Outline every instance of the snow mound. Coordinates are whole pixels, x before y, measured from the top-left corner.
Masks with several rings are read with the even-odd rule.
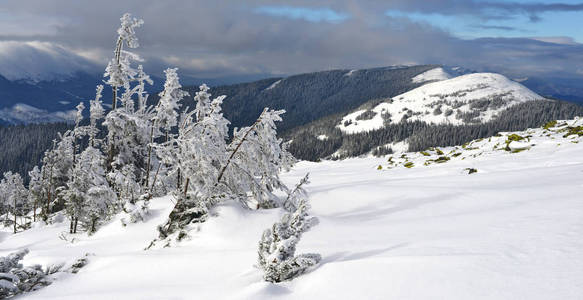
[[[412,82],[416,83],[420,83],[432,81],[439,81],[446,80],[451,78],[451,75],[447,73],[442,67],[438,68],[432,69],[416,76],[412,78]]]
[[[499,113],[514,105],[528,101],[545,99],[524,86],[499,74],[489,73],[474,73],[446,80],[430,83],[385,101],[372,109],[374,117],[363,120],[356,119],[364,112],[360,110],[344,116],[340,123],[337,127],[345,133],[351,134],[363,132],[381,128],[386,124],[395,124],[404,120],[413,121],[419,120],[432,124],[446,124],[459,125],[486,122],[492,120]]]

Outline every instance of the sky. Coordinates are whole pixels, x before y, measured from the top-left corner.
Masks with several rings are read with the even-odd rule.
[[[108,0],[96,1],[76,0],[1,0],[0,5],[0,74],[11,74],[16,77],[31,73],[83,70],[102,70],[112,55],[120,16],[126,12],[144,20],[144,26],[137,30],[141,48],[132,50],[144,58],[145,70],[158,75],[167,67],[179,67],[182,74],[200,78],[213,78],[247,75],[285,75],[332,69],[353,69],[406,64],[443,64],[463,67],[478,71],[496,71],[512,76],[528,76],[549,75],[583,79],[583,2],[571,0],[511,1],[483,0],[372,0],[368,1],[342,0],[333,1],[319,0],[272,1],[268,0],[224,0],[208,1],[186,0]]]

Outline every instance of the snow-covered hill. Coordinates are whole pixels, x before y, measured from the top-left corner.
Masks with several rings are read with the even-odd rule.
[[[382,102],[370,110],[362,109],[344,116],[338,127],[345,133],[357,133],[381,128],[386,124],[396,124],[405,119],[412,121],[418,120],[434,124],[452,124],[456,125],[485,122],[491,120],[500,112],[514,105],[527,101],[545,99],[523,86],[499,74],[489,73],[477,73],[465,75],[446,80],[439,80],[444,78],[438,68],[419,75],[418,81],[437,80],[405,93]]]
[[[462,146],[437,149],[391,157],[351,159],[318,163],[302,162],[283,177],[291,186],[310,171],[312,184],[308,186],[314,213],[321,222],[299,242],[300,252],[317,252],[323,255],[322,265],[293,281],[276,284],[263,282],[260,271],[255,268],[257,245],[262,232],[282,214],[280,210],[246,211],[237,205],[225,204],[187,240],[176,247],[153,250],[143,250],[156,235],[156,226],[162,223],[173,205],[172,197],[154,198],[148,222],[123,226],[118,217],[92,236],[67,234],[68,222],[36,227],[18,234],[0,233],[0,256],[24,247],[31,248],[24,264],[68,262],[86,256],[90,263],[77,274],[64,274],[50,286],[18,299],[357,299],[579,299],[583,292],[583,201],[583,119],[551,123],[546,126],[475,141]]]
[[[418,75],[413,78],[412,79],[413,82],[418,83],[429,82],[446,80],[451,78],[452,76],[445,71],[442,67],[440,67],[425,72]]]

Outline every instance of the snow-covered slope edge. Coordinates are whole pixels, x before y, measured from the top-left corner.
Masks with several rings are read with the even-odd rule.
[[[430,82],[446,80],[452,78],[452,76],[445,71],[442,67],[437,68],[433,69],[420,74],[412,78],[412,82],[419,83]]]
[[[360,110],[344,116],[338,128],[348,134],[363,132],[381,128],[386,124],[396,124],[405,119],[411,121],[417,120],[435,124],[452,124],[456,125],[486,122],[491,120],[500,112],[514,105],[528,101],[545,99],[520,84],[509,79],[500,74],[488,73],[475,73],[435,82],[429,83],[410,91],[382,102],[371,110]]]
[[[475,141],[462,146],[428,150],[430,157],[420,153],[406,153],[408,160],[416,164],[411,168],[399,166],[389,169],[388,157],[350,159],[317,163],[302,162],[291,172],[283,175],[290,186],[310,171],[312,184],[308,186],[314,214],[320,218],[321,223],[306,235],[298,247],[324,255],[322,265],[294,281],[277,284],[262,283],[260,271],[254,268],[258,240],[263,230],[279,217],[280,210],[246,211],[235,205],[224,205],[188,240],[177,247],[146,251],[142,250],[156,234],[156,228],[169,213],[173,198],[167,197],[154,199],[151,204],[152,212],[147,222],[122,227],[118,218],[92,236],[76,235],[73,243],[59,239],[58,234],[68,230],[67,223],[35,228],[15,235],[0,233],[0,257],[24,246],[32,251],[25,259],[24,264],[68,261],[89,253],[89,264],[77,274],[64,276],[48,287],[19,299],[274,299],[509,299],[578,299],[583,292],[583,251],[581,218],[583,214],[581,173],[583,169],[583,119],[557,122],[548,126]],[[423,165],[426,160],[448,155],[446,163],[431,162],[427,167]],[[521,144],[511,145],[517,139],[512,134],[522,137]],[[505,151],[508,138],[511,151]],[[519,151],[528,144],[531,149]],[[469,175],[472,168],[479,172]]]

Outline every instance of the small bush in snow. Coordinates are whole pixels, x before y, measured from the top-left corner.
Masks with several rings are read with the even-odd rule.
[[[318,264],[321,259],[321,255],[312,253],[295,255],[296,247],[301,238],[302,234],[318,223],[318,218],[308,215],[309,205],[306,197],[288,197],[288,199],[295,199],[298,201],[294,204],[287,207],[296,209],[291,213],[287,213],[269,229],[265,230],[259,243],[258,257],[258,265],[264,272],[264,280],[271,282],[279,282],[292,279],[304,273],[310,268]],[[304,192],[301,187],[292,192],[303,196]],[[306,179],[301,182],[307,182],[307,176]]]
[[[45,270],[39,265],[24,267],[20,262],[27,253],[29,252],[27,248],[10,254],[5,257],[0,257],[0,299],[7,298],[22,293],[37,290],[43,287],[51,284],[51,279],[49,275],[57,272],[60,270],[60,266],[52,267]]]

